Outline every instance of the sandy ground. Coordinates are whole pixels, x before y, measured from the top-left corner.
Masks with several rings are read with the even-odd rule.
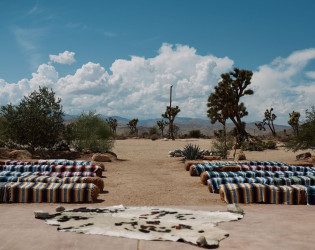
[[[201,184],[199,177],[191,177],[188,172],[184,170],[184,165],[179,158],[168,158],[168,150],[181,149],[188,143],[197,144],[203,149],[211,149],[211,141],[203,139],[190,140],[164,141],[160,140],[154,141],[143,139],[116,140],[114,151],[118,156],[118,161],[105,164],[106,171],[103,173],[106,191],[99,195],[99,201],[89,206],[101,207],[122,204],[126,206],[166,206],[214,211],[226,211],[226,204],[220,200],[219,195],[210,193],[205,186]],[[245,217],[240,221],[219,224],[220,228],[227,230],[231,235],[220,243],[220,249],[315,249],[315,239],[314,235],[315,229],[315,206],[253,205],[241,205],[245,211]],[[57,232],[56,228],[45,225],[43,221],[34,219],[33,210],[42,210],[53,212],[57,204],[0,204],[0,213],[1,225],[0,230],[1,240],[0,249],[84,249],[88,248],[101,249],[199,249],[193,246],[181,243],[139,241],[135,240],[93,235],[87,235]],[[302,152],[291,153],[282,149],[259,152],[245,152],[247,160],[265,160],[291,162],[295,162],[295,155]],[[65,204],[66,208],[85,206],[81,204]]]

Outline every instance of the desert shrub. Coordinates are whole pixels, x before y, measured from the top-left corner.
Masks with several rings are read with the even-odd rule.
[[[158,131],[156,127],[150,127],[149,130],[149,135],[157,135],[158,133]]]
[[[149,137],[149,133],[145,131],[146,132],[142,132],[141,137],[144,138],[148,138]]]
[[[18,105],[9,104],[1,107],[1,115],[6,121],[5,133],[8,140],[13,145],[19,146],[33,150],[36,148],[41,149],[45,148],[52,149],[54,145],[60,141],[62,133],[64,129],[63,118],[63,112],[60,98],[56,99],[53,91],[45,87],[39,87],[38,91],[34,91],[30,94],[24,97]]]
[[[200,138],[202,135],[200,130],[190,130],[189,133],[189,137],[194,138]]]
[[[200,159],[202,154],[202,152],[199,146],[197,145],[196,145],[189,144],[185,146],[183,152],[182,150],[183,156],[186,158],[184,159],[191,160]]]
[[[71,127],[69,127],[68,136],[71,140],[71,144],[77,151],[81,151],[90,149],[94,152],[99,152],[101,153],[109,151],[113,148],[114,141],[112,137],[113,135],[107,122],[93,112],[85,113],[83,112],[76,121],[72,123]]]
[[[265,144],[265,148],[268,149],[276,149],[277,147],[277,143],[274,141],[267,141]]]
[[[263,141],[260,141],[257,140],[253,141],[244,141],[242,145],[242,150],[245,151],[263,151],[265,149],[265,145]]]
[[[229,150],[231,150],[232,149],[234,144],[234,140],[233,136],[229,135],[226,135],[226,147],[225,144],[225,140],[224,135],[223,133],[219,133],[219,135],[213,143],[211,150],[211,153],[212,151],[214,155],[218,155],[222,157],[221,158],[225,159],[227,158],[229,154]]]
[[[151,134],[151,140],[153,140],[153,141],[158,139],[159,138],[157,134],[153,134],[152,136]]]

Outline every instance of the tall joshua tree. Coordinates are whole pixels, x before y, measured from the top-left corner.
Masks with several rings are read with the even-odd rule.
[[[162,114],[162,117],[169,120],[168,125],[169,126],[170,126],[168,138],[174,140],[175,140],[174,135],[174,129],[173,124],[176,116],[180,111],[179,107],[178,106],[174,107],[167,106],[164,114]]]
[[[293,129],[295,136],[298,136],[299,134],[299,123],[300,113],[298,112],[293,111],[292,113],[289,113],[290,118],[289,119],[288,123]]]
[[[138,132],[137,128],[137,124],[139,120],[137,118],[133,118],[135,119],[130,120],[127,125],[128,126],[130,130],[130,134],[137,134]]]
[[[162,136],[164,136],[163,131],[164,133],[165,126],[166,128],[167,122],[166,121],[162,119],[163,120],[160,120],[156,122],[158,127],[161,131]]]
[[[247,137],[248,139],[248,134],[245,129],[245,123],[240,119],[248,115],[246,108],[243,102],[241,102],[241,98],[247,95],[251,95],[255,92],[247,87],[251,84],[252,71],[244,70],[239,70],[238,68],[234,68],[234,72],[225,73],[221,75],[222,80],[218,84],[215,88],[214,94],[211,98],[211,103],[218,103],[218,108],[217,106],[216,112],[224,113],[222,117],[228,117],[232,121],[235,126],[238,136],[240,145]]]
[[[118,126],[117,119],[110,117],[106,119],[106,121],[108,124],[113,134],[116,134],[117,124]]]
[[[265,117],[262,122],[256,123],[255,124],[259,130],[266,130],[265,125],[269,125],[268,126],[271,131],[273,136],[276,137],[276,133],[273,122],[277,117],[273,112],[273,108],[270,108],[270,110],[266,109],[265,114],[264,112]]]
[[[228,107],[227,103],[223,102],[218,102],[220,92],[216,91],[212,93],[211,93],[208,99],[207,107],[209,108],[207,112],[207,115],[210,119],[211,124],[213,124],[217,122],[220,122],[223,126],[224,146],[224,154],[227,155],[228,148],[227,147],[226,128],[226,120],[229,118],[228,113]]]

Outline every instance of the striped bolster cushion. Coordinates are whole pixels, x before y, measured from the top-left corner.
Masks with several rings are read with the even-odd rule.
[[[102,170],[99,166],[93,165],[87,166],[81,165],[83,166],[67,165],[51,165],[51,172],[92,172],[97,174],[95,175],[101,176],[102,174]]]
[[[34,182],[53,183],[60,183],[64,184],[75,183],[92,183],[94,184],[102,191],[104,187],[104,183],[102,179],[99,177],[67,177],[63,178],[53,177],[43,176],[39,176],[31,175],[33,176],[22,177],[16,178],[16,181],[11,181],[14,182]]]
[[[211,171],[215,170],[214,171],[219,169],[221,167],[217,166],[213,166],[208,164],[194,164],[190,166],[190,175],[193,176],[200,176],[202,172],[207,171]]]
[[[34,172],[33,174],[37,176],[46,176],[62,178],[69,177],[96,177],[96,173],[88,172]]]
[[[50,163],[50,165],[73,165],[80,166],[84,165],[85,166],[92,165],[92,162],[90,161],[73,160],[57,160],[53,159],[55,160],[43,160]]]
[[[228,203],[256,203],[279,204],[306,204],[306,192],[304,188],[297,186],[280,186],[268,185],[256,183],[241,183],[239,184],[224,184],[220,186],[220,191],[221,199]]]
[[[311,205],[315,205],[315,186],[308,186],[306,187],[307,191],[307,204]]]
[[[18,202],[22,203],[31,202],[63,202],[67,203],[82,202],[91,202],[96,200],[99,193],[98,187],[93,184],[81,183],[61,184],[63,183],[46,183],[40,182],[36,183],[30,182],[19,182],[17,183],[11,184],[10,202]]]

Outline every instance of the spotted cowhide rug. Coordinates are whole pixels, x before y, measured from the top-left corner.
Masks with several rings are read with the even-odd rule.
[[[214,212],[187,210],[158,207],[126,207],[122,206],[116,206],[101,208],[88,208],[84,207],[71,210],[66,210],[51,216],[51,218],[46,220],[46,224],[57,226],[59,231],[70,231],[88,234],[98,234],[110,236],[124,237],[142,240],[154,240],[183,242],[206,247],[213,247],[218,246],[219,241],[227,237],[228,233],[215,226],[220,222],[234,221],[242,218],[244,215],[227,212]],[[199,236],[205,236],[206,244],[198,242],[203,238]]]

